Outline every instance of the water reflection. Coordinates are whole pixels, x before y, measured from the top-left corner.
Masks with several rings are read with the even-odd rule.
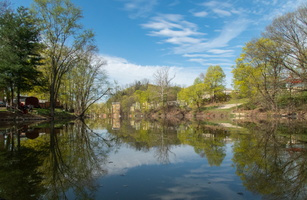
[[[244,182],[244,185],[251,191],[264,195],[265,199],[307,199],[306,187],[307,185],[307,162],[307,145],[306,141],[307,131],[305,124],[297,123],[281,123],[277,121],[268,123],[264,122],[256,124],[254,123],[241,124],[248,128],[250,135],[241,135],[239,139],[235,142],[233,149],[235,151],[233,160],[237,169],[237,173]]]
[[[7,200],[58,199],[133,199],[137,197],[143,199],[248,199],[306,199],[307,174],[306,169],[307,153],[307,130],[304,123],[282,122],[237,122],[233,125],[223,122],[211,122],[193,121],[176,123],[168,121],[135,121],[90,120],[65,123],[50,122],[41,124],[16,124],[0,129],[0,197]]]
[[[12,128],[6,130],[2,136],[0,174],[1,179],[0,186],[0,197],[7,199],[67,199],[67,191],[72,191],[80,199],[95,199],[93,191],[97,190],[99,186],[94,180],[108,172],[101,167],[107,158],[107,152],[110,151],[110,145],[108,140],[88,129],[86,125],[79,120],[74,123],[68,124],[56,124],[54,121],[47,124],[41,124],[32,128],[27,127],[26,131],[23,124],[22,128],[13,126]],[[22,140],[22,136],[26,134],[30,128],[41,136],[33,140]],[[16,184],[15,187],[7,183]],[[19,190],[23,192],[15,192]],[[8,171],[12,173],[7,174]]]

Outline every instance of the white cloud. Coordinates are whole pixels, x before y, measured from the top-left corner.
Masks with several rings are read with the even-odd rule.
[[[128,148],[123,146],[119,148],[116,152],[111,152],[109,157],[111,158],[110,162],[105,164],[107,165],[103,167],[107,169],[108,175],[117,175],[124,174],[128,171],[136,167],[150,165],[157,165],[161,164],[156,157],[157,148],[152,148],[147,152],[139,151],[131,149],[133,148]],[[179,147],[173,146],[171,148],[171,152],[173,152],[169,154],[169,162],[173,164],[190,161],[189,162],[201,159],[196,153],[195,155],[194,149],[190,146],[183,146]]]
[[[176,5],[180,4],[180,0],[176,0],[169,4],[170,7],[176,6]]]
[[[196,17],[205,17],[209,14],[207,12],[203,11],[199,12],[196,12],[192,14]]]
[[[235,51],[231,50],[228,50],[218,49],[211,49],[207,51],[211,53],[218,54],[231,53]]]
[[[183,57],[192,58],[198,57],[203,58],[214,58],[218,57],[218,58],[222,57],[224,58],[228,57],[230,58],[234,56],[232,53],[223,53],[225,54],[220,55],[222,54],[215,55],[209,54],[184,54]]]
[[[203,67],[193,68],[189,68],[174,66],[151,66],[139,65],[131,63],[125,59],[117,57],[105,55],[101,56],[107,61],[107,65],[104,67],[107,72],[110,80],[115,80],[119,82],[123,86],[133,83],[136,80],[148,79],[153,83],[153,75],[159,68],[164,67],[170,67],[170,76],[175,75],[175,77],[171,83],[182,86],[187,86],[192,85],[194,80],[200,73],[204,71]]]
[[[154,31],[149,34],[153,36],[157,36],[172,37],[170,38],[175,37],[183,37],[195,35],[199,35],[201,33],[198,33],[190,29],[185,29],[183,28],[182,30],[178,30],[164,29],[158,31]]]
[[[304,3],[306,3],[306,0],[285,0],[287,1],[283,2],[279,5],[274,5],[276,7],[269,12],[265,13],[264,12],[263,20],[270,20],[270,21],[279,16],[283,15],[288,12],[292,12],[298,8],[298,7]],[[276,4],[276,2],[274,3]]]
[[[202,65],[207,65],[207,60],[202,58],[191,58],[193,59],[190,59],[187,61],[199,63]]]
[[[175,37],[165,40],[166,42],[179,45],[185,43],[189,43],[193,44],[191,43],[197,44],[195,43],[199,43],[203,40],[199,39],[190,37]]]
[[[174,49],[176,54],[182,54],[197,53],[212,50],[213,49],[226,47],[230,41],[237,37],[248,27],[249,21],[244,19],[238,19],[240,20],[233,21],[225,25],[221,31],[221,32],[219,36],[207,42],[205,42],[194,44],[189,44],[184,46],[176,47]]]
[[[210,1],[208,2],[202,3],[201,5],[207,8],[208,8],[214,13],[220,17],[229,17],[233,14],[239,14],[240,12],[233,7],[233,5],[226,2],[214,1]]]
[[[227,16],[231,16],[232,15],[231,12],[225,10],[219,9],[215,8],[217,9],[213,9],[213,12],[222,17]]]
[[[151,36],[162,37],[166,37],[167,39],[163,42],[179,45],[188,43],[189,44],[201,43],[204,40],[198,37],[206,34],[199,32],[198,31],[198,27],[196,24],[189,22],[185,20],[184,19],[182,15],[172,14],[161,14],[157,16],[152,18],[151,21],[145,24],[141,24],[143,28],[154,29],[148,34]]]
[[[144,17],[148,15],[153,9],[157,4],[157,0],[149,0],[151,1],[145,0],[125,0],[126,4],[125,2],[124,7],[127,11],[131,12],[130,17],[133,18]]]
[[[206,2],[202,4],[201,5],[212,8],[217,7],[224,7],[228,8],[231,7],[231,4],[227,3],[228,2],[213,1],[208,1],[210,2]]]

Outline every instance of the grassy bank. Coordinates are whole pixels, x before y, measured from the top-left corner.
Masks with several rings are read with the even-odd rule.
[[[34,109],[26,114],[18,110],[7,110],[5,107],[1,107],[0,110],[0,119],[3,120],[48,120],[50,116],[50,110],[48,109]],[[74,114],[72,113],[67,112],[60,109],[55,109],[55,119],[71,119],[75,118]]]

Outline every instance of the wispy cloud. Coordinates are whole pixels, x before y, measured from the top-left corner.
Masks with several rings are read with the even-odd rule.
[[[211,53],[218,54],[231,53],[235,51],[231,50],[228,50],[218,49],[212,49],[207,51]]]
[[[177,14],[160,14],[148,20],[150,21],[142,25],[142,27],[150,30],[148,34],[150,36],[162,38],[160,43],[169,44],[173,45],[172,49],[174,54],[182,55],[184,57],[191,56],[186,61],[197,63],[203,66],[208,66],[213,64],[218,65],[222,65],[229,66],[234,64],[231,61],[223,58],[234,58],[234,50],[228,49],[230,41],[238,37],[241,33],[245,31],[250,22],[243,17],[233,17],[226,23],[219,32],[219,35],[215,37],[210,36],[205,32],[201,32],[199,26],[196,24],[186,20],[185,16]],[[215,0],[202,5],[210,6],[215,13],[221,12],[218,14],[223,17],[227,15],[230,16],[234,11],[228,13],[217,7],[219,5]],[[208,14],[204,11],[198,13],[192,12],[193,16],[204,17]],[[222,3],[222,8],[229,8],[229,10],[234,10],[230,4]]]
[[[175,53],[179,54],[198,53],[207,51],[212,52],[214,52],[214,49],[219,48],[227,47],[229,42],[238,36],[244,31],[245,31],[248,26],[249,22],[249,20],[242,19],[238,19],[238,20],[233,21],[225,25],[221,31],[219,36],[208,41],[200,43],[194,44],[184,45],[186,46],[175,47]]]
[[[150,12],[151,14],[151,12],[157,4],[157,0],[149,0],[151,1],[145,0],[122,0],[125,2],[124,7],[124,9],[130,12],[130,15],[128,15],[132,18],[145,17],[147,17]]]
[[[208,14],[209,13],[205,11],[201,11],[199,12],[195,12],[192,14],[196,17],[206,17]]]
[[[232,4],[226,2],[216,1],[210,1],[208,2],[202,3],[201,5],[208,9],[220,17],[228,17],[232,15],[233,14],[237,14],[239,13]]]
[[[225,10],[219,9],[213,9],[213,12],[220,16],[225,17],[230,16],[233,14],[230,12]]]
[[[274,0],[270,6],[274,7],[270,11],[270,12],[263,13],[263,17],[262,20],[265,21],[270,21],[277,17],[278,17],[288,12],[292,12],[296,9],[301,5],[304,3],[306,3],[306,0],[286,0],[282,2],[277,3],[278,1],[276,0],[275,1]],[[263,1],[262,3],[264,3]]]
[[[223,54],[214,55],[210,54],[184,54],[183,57],[192,58],[198,57],[201,58],[221,58],[219,57],[230,58],[235,56],[231,53],[225,53]]]
[[[193,62],[199,63],[199,64],[203,65],[207,65],[208,61],[208,60],[201,58],[190,58],[192,59],[188,59],[188,61]]]
[[[172,7],[177,5],[180,4],[180,0],[175,0],[168,5]]]
[[[152,18],[148,23],[142,25],[143,28],[152,29],[149,34],[151,36],[163,37],[168,38],[163,42],[174,44],[193,44],[201,42],[204,40],[198,37],[206,34],[199,32],[198,31],[198,27],[196,24],[186,21],[182,15],[174,14],[161,14],[157,16]]]

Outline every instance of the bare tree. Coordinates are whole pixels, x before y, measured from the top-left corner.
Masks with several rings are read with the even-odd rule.
[[[285,54],[289,56],[284,60],[283,64],[285,68],[286,68],[298,77],[306,82],[307,80],[307,27],[307,4],[303,4],[299,9],[294,12],[292,12],[275,19],[272,24],[268,26],[264,36],[269,38],[281,46],[280,50]]]
[[[171,86],[171,82],[175,77],[175,75],[171,76],[170,76],[169,72],[170,68],[168,67],[162,67],[164,68],[159,68],[153,75],[154,79],[154,83],[158,86],[158,93],[161,100],[164,106],[164,103],[166,100],[167,89]]]
[[[79,51],[79,61],[76,65],[72,71],[73,83],[72,93],[73,91],[75,113],[81,118],[82,118],[89,107],[93,104],[98,101],[108,93],[110,89],[108,88],[109,84],[108,84],[106,71],[103,68],[104,65],[106,65],[106,61],[93,52],[89,50]]]
[[[11,10],[11,2],[7,0],[4,0],[0,2],[0,15],[4,14],[6,12]]]

